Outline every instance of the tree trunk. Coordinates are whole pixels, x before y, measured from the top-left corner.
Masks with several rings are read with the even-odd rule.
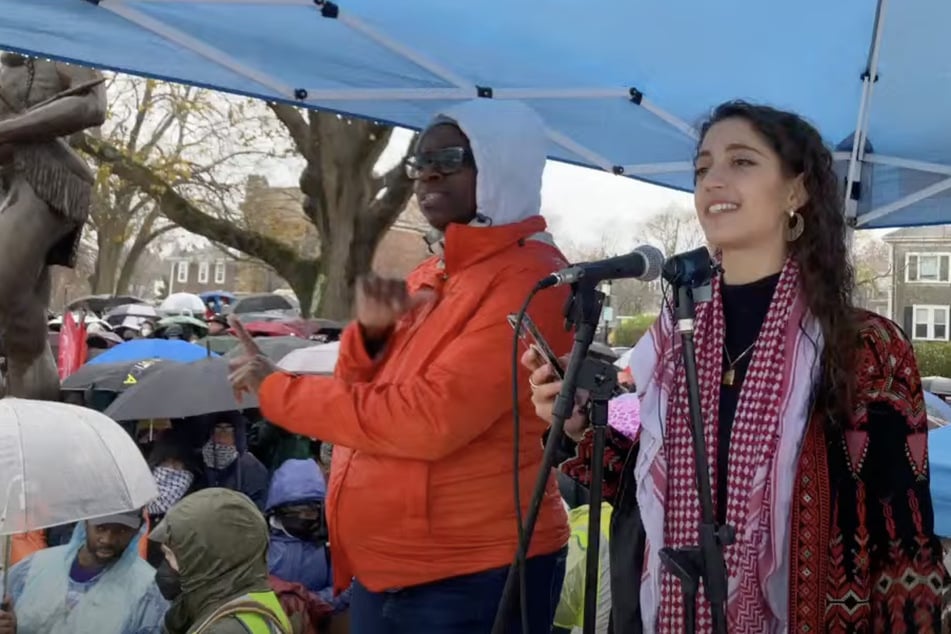
[[[309,265],[302,264],[297,267],[295,271],[286,273],[282,275],[294,292],[300,305],[301,314],[303,318],[310,318],[313,312],[314,296],[318,287],[319,269],[319,265],[315,264]]]
[[[97,253],[92,277],[90,281],[93,294],[114,294],[116,287],[116,280],[122,256],[123,244],[112,239],[108,232],[99,232],[97,236]]]
[[[321,289],[317,314],[328,319],[343,320],[350,318],[356,278],[370,271],[375,251],[383,236],[402,211],[412,192],[412,184],[400,163],[381,176],[373,172],[392,135],[392,127],[362,120],[342,118],[331,114],[307,110],[306,117],[296,108],[281,104],[269,104],[290,135],[306,163],[300,178],[300,190],[304,194],[303,211],[318,231],[321,251]]]
[[[139,260],[149,245],[160,236],[175,228],[175,225],[168,224],[156,230],[154,226],[160,215],[161,208],[154,204],[145,216],[133,242],[122,264],[116,283],[116,293],[129,293],[129,288]]]
[[[322,253],[321,264],[322,284],[317,314],[325,318],[340,321],[347,321],[352,316],[355,282],[358,277],[370,272],[374,254],[382,234],[372,232],[348,231],[349,236],[345,237],[338,230],[327,243],[327,250]],[[348,229],[359,229],[349,225]]]

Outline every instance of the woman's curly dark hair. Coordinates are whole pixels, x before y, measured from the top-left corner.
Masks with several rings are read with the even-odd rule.
[[[816,396],[816,406],[829,411],[832,428],[836,427],[850,416],[854,385],[854,372],[858,333],[852,299],[854,276],[848,252],[847,228],[838,178],[833,168],[833,158],[817,130],[798,115],[769,107],[740,101],[730,101],[718,106],[701,128],[701,140],[715,123],[728,119],[742,119],[748,122],[777,153],[788,177],[802,174],[809,201],[798,210],[805,225],[802,235],[789,245],[790,252],[800,265],[803,291],[810,311],[819,322],[824,341],[822,356],[822,378]]]

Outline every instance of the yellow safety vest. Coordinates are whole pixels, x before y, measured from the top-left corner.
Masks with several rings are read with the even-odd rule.
[[[583,625],[586,563],[588,544],[588,505],[574,508],[569,513],[569,523],[571,530],[564,582],[559,603],[557,607],[554,622],[556,626],[578,632]],[[601,533],[598,593],[598,620],[596,631],[606,631],[610,613],[609,554],[610,523],[613,510],[609,503],[603,502],[601,514]]]
[[[194,630],[194,634],[200,634],[213,624],[226,617],[233,616],[239,620],[251,634],[293,634],[293,628],[275,593],[270,591],[247,594],[237,598],[215,611],[204,623]],[[260,613],[251,608],[249,604],[255,604],[261,608]],[[275,623],[268,613],[272,614],[280,623]]]
[[[274,591],[262,592],[248,594],[245,599],[257,602],[274,614],[280,621],[279,627],[264,616],[256,613],[238,613],[236,616],[252,634],[293,634],[292,627]]]

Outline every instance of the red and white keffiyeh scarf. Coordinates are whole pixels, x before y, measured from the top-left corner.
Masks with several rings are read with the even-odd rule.
[[[737,539],[725,552],[728,575],[728,617],[730,634],[755,634],[783,631],[788,615],[788,557],[789,521],[799,444],[806,429],[812,387],[818,376],[822,341],[818,323],[808,314],[801,294],[798,265],[789,258],[781,274],[743,383],[733,422],[727,474],[727,522],[736,528]],[[662,568],[658,553],[663,546],[681,547],[697,544],[700,509],[696,486],[693,443],[690,433],[686,384],[681,358],[680,335],[674,332],[671,312],[666,310],[633,351],[631,369],[640,392],[640,448],[635,469],[637,496],[647,537],[647,548],[641,600],[645,631],[680,633],[685,629],[680,581]],[[711,483],[716,483],[717,425],[725,329],[719,278],[713,281],[712,300],[698,305],[695,334],[700,388]],[[698,632],[712,632],[710,605],[701,591],[697,608]]]

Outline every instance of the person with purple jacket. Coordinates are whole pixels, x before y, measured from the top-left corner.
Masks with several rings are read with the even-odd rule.
[[[349,590],[334,598],[333,593],[333,581],[324,506],[326,494],[326,481],[316,462],[311,459],[291,459],[284,462],[275,472],[272,479],[265,511],[270,529],[270,545],[268,553],[269,573],[285,581],[299,583],[326,603],[333,606],[335,614],[349,607]]]

